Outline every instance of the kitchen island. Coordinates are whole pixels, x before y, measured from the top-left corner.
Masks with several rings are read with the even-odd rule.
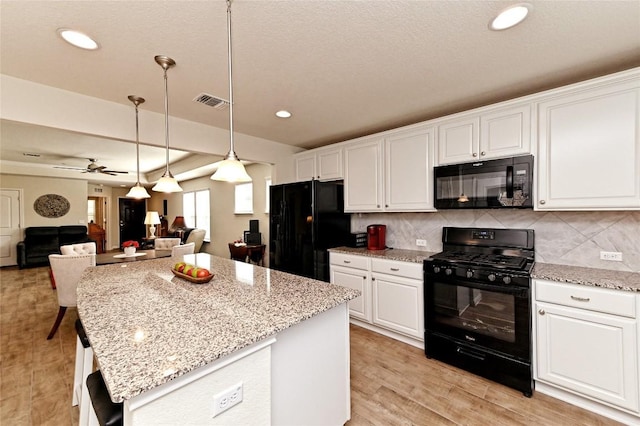
[[[124,424],[343,424],[350,418],[348,301],[358,296],[358,291],[265,268],[199,253],[185,256],[185,261],[210,270],[216,276],[207,284],[193,284],[171,274],[173,259],[162,259],[94,267],[86,270],[78,286],[78,311],[113,401],[124,402]],[[215,416],[218,407],[228,405],[217,398],[227,392],[243,401]]]

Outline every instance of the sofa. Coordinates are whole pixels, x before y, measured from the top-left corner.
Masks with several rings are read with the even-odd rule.
[[[49,254],[60,254],[60,246],[64,245],[89,242],[96,242],[89,238],[87,232],[87,227],[83,225],[68,225],[66,226],[52,226],[30,227],[26,228],[24,240],[17,244],[17,257],[18,265],[20,269],[27,267],[44,266],[49,264],[48,258]]]

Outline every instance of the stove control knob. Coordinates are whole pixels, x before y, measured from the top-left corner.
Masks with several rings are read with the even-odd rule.
[[[471,270],[467,270],[466,274],[467,278],[472,278],[474,274],[474,271],[470,269]]]
[[[494,280],[495,282],[496,276],[496,275],[492,273],[490,273],[487,277],[489,281],[493,282]]]
[[[452,275],[453,272],[452,269],[448,268],[445,270],[445,274],[448,276]]]
[[[440,267],[438,266],[434,266],[433,268],[433,272],[436,273],[436,274],[440,272]]]
[[[510,284],[512,280],[510,276],[504,276],[503,278],[503,282],[506,284]]]

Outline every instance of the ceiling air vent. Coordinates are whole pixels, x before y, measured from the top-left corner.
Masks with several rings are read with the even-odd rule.
[[[230,103],[226,100],[206,93],[201,93],[194,98],[193,101],[199,103],[218,109],[224,109],[228,107]]]

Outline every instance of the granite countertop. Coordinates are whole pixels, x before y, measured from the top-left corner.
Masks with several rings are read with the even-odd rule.
[[[421,263],[432,255],[436,254],[436,252],[421,251],[401,249],[369,250],[366,248],[338,247],[334,248],[328,249],[329,252],[349,254],[399,261],[417,263]]]
[[[544,263],[536,263],[532,272],[532,278],[592,286],[619,290],[640,292],[640,273],[573,266]]]
[[[174,261],[169,258],[92,267],[85,271],[78,285],[78,311],[114,402],[122,402],[204,365],[357,297],[359,291],[274,270],[200,253],[184,257],[187,262],[205,267],[215,274],[214,278],[207,284],[193,284],[174,276],[171,271]]]
[[[640,292],[640,273],[583,267],[536,262],[532,272],[532,278],[599,287],[627,291],[635,291]],[[420,251],[399,249],[391,249],[371,251],[366,248],[336,247],[328,250],[331,252],[358,255],[407,262],[421,263],[437,252]]]

